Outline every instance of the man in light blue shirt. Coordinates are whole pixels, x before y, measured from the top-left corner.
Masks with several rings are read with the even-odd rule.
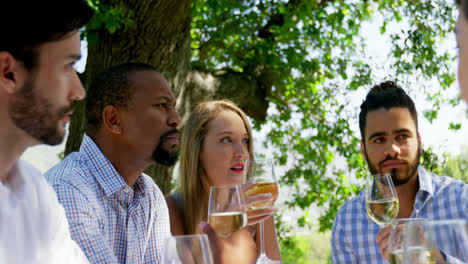
[[[359,119],[361,138],[361,150],[371,173],[390,172],[398,194],[399,202],[399,210],[397,218],[406,218],[413,217],[437,219],[443,219],[468,218],[468,185],[447,177],[440,177],[426,171],[419,163],[419,159],[421,151],[421,140],[418,130],[417,112],[412,100],[399,86],[392,82],[386,82],[373,87],[362,104]],[[331,242],[333,263],[387,263],[387,248],[390,226],[382,228],[373,222],[367,215],[365,204],[365,196],[362,191],[358,196],[349,201],[338,211],[334,223]]]
[[[74,152],[46,173],[46,177],[57,193],[59,201],[64,207],[70,226],[70,230],[73,238],[83,250],[91,263],[161,263],[164,241],[170,234],[168,210],[162,193],[152,179],[143,173],[144,169],[154,162],[171,166],[176,161],[179,138],[178,127],[181,121],[175,109],[176,100],[164,77],[151,66],[143,63],[127,63],[108,68],[94,79],[89,88],[87,106],[88,125],[79,152]]]

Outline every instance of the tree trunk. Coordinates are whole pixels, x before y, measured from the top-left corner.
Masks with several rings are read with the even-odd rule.
[[[191,15],[191,0],[185,0],[135,0],[103,1],[113,5],[118,5],[127,10],[131,10],[134,26],[111,34],[103,29],[97,32],[98,41],[88,43],[88,54],[85,72],[81,75],[85,89],[89,87],[90,82],[99,72],[112,65],[125,62],[146,62],[157,68],[166,78],[177,99],[177,108],[184,122],[194,106],[201,100],[227,98],[233,100],[251,116],[261,120],[265,118],[268,105],[265,98],[265,88],[253,77],[228,70],[211,73],[199,69],[191,70],[191,41],[190,37]],[[86,124],[85,102],[82,101],[76,104],[69,130],[70,132],[66,143],[65,156],[79,149]],[[172,169],[156,164],[145,170],[153,178],[164,193],[170,192]]]

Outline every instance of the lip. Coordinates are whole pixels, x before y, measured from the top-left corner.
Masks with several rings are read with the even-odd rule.
[[[385,167],[388,168],[397,168],[405,165],[406,163],[404,161],[398,160],[390,160],[383,163],[384,168]]]
[[[74,111],[69,111],[71,112],[66,113],[64,117],[63,118],[64,121],[68,123],[69,122],[71,121],[71,116],[73,112]]]
[[[240,163],[236,164],[232,167],[231,166],[230,170],[237,173],[242,173],[244,169],[244,164]]]
[[[171,135],[166,136],[164,140],[168,141],[176,145],[180,144],[179,143],[179,133],[172,133],[174,134],[169,134]]]

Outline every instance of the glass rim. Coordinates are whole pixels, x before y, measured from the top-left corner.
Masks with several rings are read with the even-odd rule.
[[[237,188],[241,186],[243,184],[227,184],[223,185],[212,185],[211,184],[210,189],[223,188]]]
[[[393,226],[399,224],[396,222],[400,222],[401,221],[410,223],[411,222],[424,222],[429,219],[425,218],[394,218],[396,219],[392,219],[390,223]]]
[[[167,240],[169,239],[188,238],[204,238],[208,239],[208,236],[205,234],[190,234],[188,235],[175,235],[169,236],[165,239]]]

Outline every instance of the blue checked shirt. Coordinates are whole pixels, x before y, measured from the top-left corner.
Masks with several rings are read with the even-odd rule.
[[[46,178],[56,191],[59,201],[64,207],[69,223],[72,237],[84,251],[91,263],[126,263],[130,264],[149,263],[161,263],[165,239],[171,235],[168,209],[163,195],[152,179],[144,173],[139,177],[133,189],[128,186],[110,162],[104,155],[90,137],[84,135],[80,150],[71,154],[45,174]]]
[[[379,252],[379,248],[376,239],[378,233],[381,228],[368,217],[365,206],[365,196],[363,191],[358,196],[347,202],[338,212],[335,218],[333,227],[331,243],[332,253],[332,263],[387,263]],[[440,177],[434,174],[428,172],[420,165],[418,171],[420,188],[416,195],[415,201],[411,218],[448,219],[468,219],[468,185],[448,177]]]

